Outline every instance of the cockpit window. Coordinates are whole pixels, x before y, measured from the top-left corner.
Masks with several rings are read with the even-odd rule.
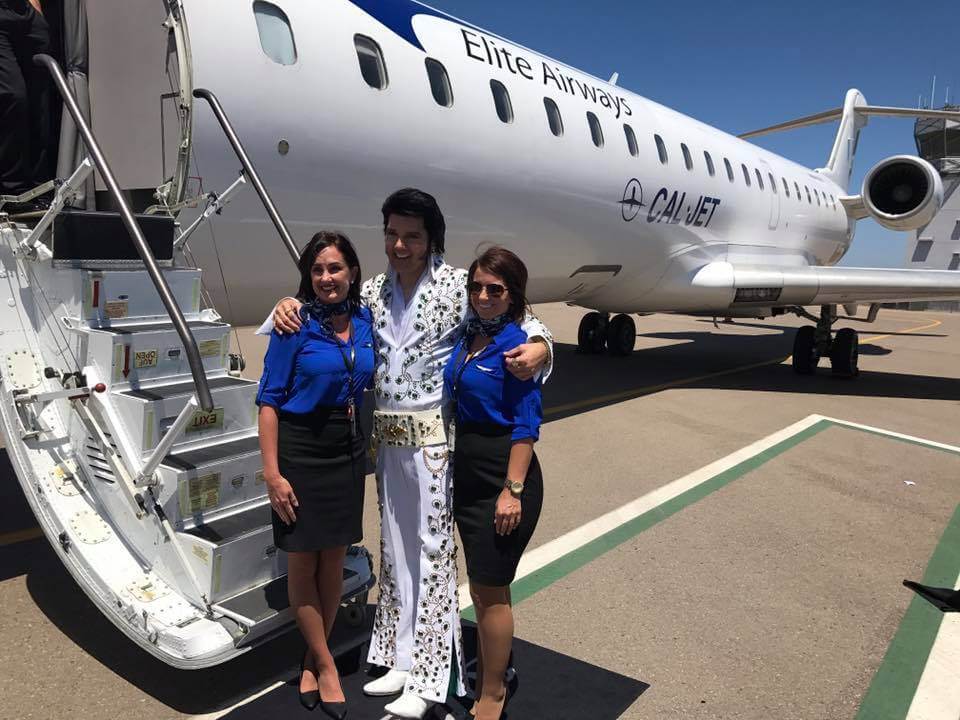
[[[382,51],[378,44],[373,39],[366,36],[357,34],[354,39],[361,73],[366,83],[372,88],[379,90],[385,90],[388,84],[388,77]]]
[[[297,53],[293,34],[288,17],[280,7],[268,2],[258,0],[253,3],[253,8],[261,46],[265,54],[276,63],[283,65],[294,65],[297,60]]]

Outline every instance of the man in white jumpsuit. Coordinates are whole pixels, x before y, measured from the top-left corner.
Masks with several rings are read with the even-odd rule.
[[[456,552],[452,513],[452,465],[448,457],[443,372],[470,312],[465,271],[443,263],[445,223],[434,198],[418,190],[406,189],[393,194],[383,205],[385,248],[391,269],[363,283],[362,296],[373,312],[376,347],[374,435],[378,445],[377,479],[382,528],[378,603],[368,661],[390,669],[387,674],[365,685],[364,693],[381,696],[403,694],[384,709],[400,718],[422,718],[431,705],[447,698],[455,650],[457,693],[465,694],[457,588]],[[544,367],[552,341],[546,327],[530,316],[523,325],[529,337],[539,339],[508,353],[508,369],[525,379]],[[276,308],[274,320],[279,330],[297,327],[297,302],[286,299]]]

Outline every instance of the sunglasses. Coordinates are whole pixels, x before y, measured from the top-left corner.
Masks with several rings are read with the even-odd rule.
[[[468,290],[471,295],[479,295],[481,291],[485,289],[488,296],[492,298],[500,298],[507,290],[507,288],[500,284],[493,283],[491,284],[483,285],[477,282],[468,282]]]

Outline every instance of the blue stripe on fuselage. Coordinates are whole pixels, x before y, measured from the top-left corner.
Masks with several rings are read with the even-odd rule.
[[[420,50],[425,51],[417,36],[412,24],[413,18],[418,15],[426,15],[440,18],[472,27],[442,12],[410,0],[349,0],[356,6]]]

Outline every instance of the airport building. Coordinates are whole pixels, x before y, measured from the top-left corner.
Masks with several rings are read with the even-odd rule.
[[[941,176],[944,189],[944,203],[942,209],[930,223],[918,230],[908,243],[905,266],[910,268],[960,271],[960,123],[941,119],[921,119],[915,123],[915,139],[919,155],[933,164]],[[941,309],[960,310],[960,301],[942,301],[923,303],[909,303],[911,309]],[[960,106],[947,105],[944,110],[959,110]]]

